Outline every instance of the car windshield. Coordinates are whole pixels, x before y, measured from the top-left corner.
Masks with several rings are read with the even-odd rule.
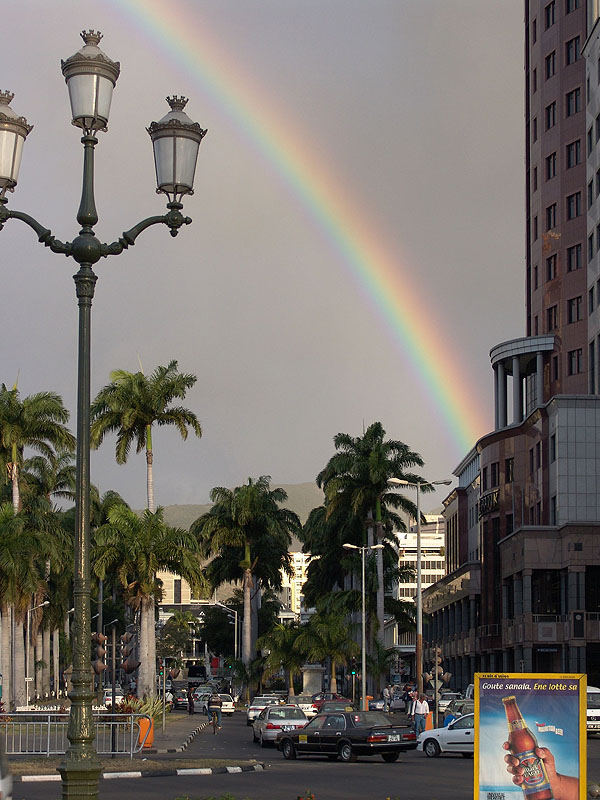
[[[329,712],[334,711],[352,711],[353,709],[352,705],[347,703],[335,702],[327,702],[322,705],[321,709],[321,713]]]
[[[460,697],[459,693],[442,693],[440,699],[443,700],[459,699]]]
[[[220,694],[221,699],[226,702],[233,702],[231,695],[227,694]]]
[[[269,709],[269,720],[278,719],[296,719],[305,720],[306,718],[302,710],[296,707],[289,707],[285,708],[273,708]]]
[[[380,712],[358,712],[351,715],[352,721],[355,727],[385,726],[389,727],[391,723],[389,718]]]
[[[587,709],[600,709],[600,692],[596,693],[595,691],[594,693],[588,692],[587,695]]]
[[[312,696],[306,695],[301,695],[294,698],[294,699],[297,704],[310,704],[312,705],[313,700]],[[290,698],[290,703],[292,699],[293,698]]]

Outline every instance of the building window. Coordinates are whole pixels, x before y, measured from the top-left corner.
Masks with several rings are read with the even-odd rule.
[[[550,332],[557,329],[558,326],[557,321],[557,312],[558,306],[554,305],[547,309],[547,331]]]
[[[545,160],[546,170],[546,179],[548,180],[554,178],[556,175],[557,160],[556,159],[556,151],[548,155]]]
[[[567,93],[565,97],[566,101],[566,116],[569,117],[581,111],[581,90],[579,86],[577,88]]]
[[[600,222],[596,227],[596,249],[600,249]]]
[[[588,183],[588,211],[592,207],[594,199],[594,191],[593,180]]]
[[[536,335],[537,336],[539,332],[539,328],[538,317],[539,316],[535,315],[534,320],[534,335]]]
[[[533,170],[533,192],[537,191],[538,185],[538,170],[536,165]]]
[[[554,76],[556,69],[556,53],[557,52],[553,51],[545,57],[545,74],[546,80]]]
[[[534,290],[537,290],[538,286],[538,267],[536,264],[534,267]]]
[[[530,448],[529,453],[529,468],[530,474],[534,474],[534,448]]]
[[[595,394],[595,342],[591,341],[589,344],[589,388],[590,394]]]
[[[600,139],[600,113],[595,119],[595,140],[597,143]]]
[[[566,0],[565,5],[565,13],[568,14],[572,12],[578,8],[579,6],[579,0]]]
[[[595,309],[594,286],[593,286],[589,289],[588,294],[588,311],[590,315],[594,312]]]
[[[581,203],[581,191],[579,191],[567,196],[566,208],[567,212],[567,219],[570,220],[580,216],[582,212]],[[551,227],[556,226],[556,217],[554,223]]]
[[[579,59],[580,55],[580,37],[578,36],[567,41],[565,46],[566,56],[566,64],[569,65],[575,63]]]
[[[554,494],[550,499],[550,525],[557,525],[557,498]]]
[[[546,259],[546,280],[550,281],[556,278],[557,254],[553,254]]]
[[[549,447],[550,452],[549,454],[550,458],[550,462],[553,463],[556,461],[556,434],[552,434],[550,438]]]
[[[499,485],[499,462],[493,462],[490,467],[490,483],[491,489]]]
[[[483,467],[482,472],[482,491],[487,491],[488,486],[488,482],[487,475],[488,477],[487,467]]]
[[[599,168],[596,172],[595,185],[595,192],[596,198],[600,193],[600,170]]]
[[[581,242],[577,244],[567,248],[567,270],[572,271],[581,268],[582,252],[582,247]]]
[[[514,528],[513,514],[507,514],[505,518],[505,535],[508,536],[513,532]]]
[[[546,208],[546,230],[550,230],[556,227],[557,219],[557,205],[558,204],[554,203]]]
[[[540,469],[541,467],[541,443],[537,442],[535,446],[535,459],[536,469]]]
[[[556,355],[552,357],[552,377],[553,381],[558,381],[559,375],[559,363],[558,356]]]
[[[510,457],[505,459],[505,483],[512,483],[514,480],[514,457]]]
[[[546,130],[552,128],[556,123],[556,103],[555,101],[548,105],[545,109],[545,126]]]
[[[535,93],[537,90],[537,69],[534,68],[532,72],[532,93]]]
[[[582,318],[582,296],[578,296],[567,301],[567,320],[569,324],[580,321]]]
[[[571,375],[580,374],[582,371],[582,355],[583,351],[582,348],[579,348],[568,352],[568,374]]]
[[[545,30],[552,26],[555,22],[555,0],[553,0],[547,5],[546,5],[544,10]]]
[[[594,256],[594,236],[595,235],[591,234],[588,237],[588,261],[592,260]]]
[[[173,584],[173,600],[174,604],[181,604],[182,600],[181,601],[182,589],[182,583],[181,579],[174,579]]]
[[[592,127],[588,129],[587,134],[587,149],[588,155],[590,155],[593,149],[593,127]]]
[[[537,214],[535,217],[534,215],[533,228],[533,237],[534,241],[537,241],[538,237],[538,219]]]
[[[571,168],[577,165],[581,162],[581,142],[579,138],[577,140],[567,145],[566,150],[567,164],[567,168]]]

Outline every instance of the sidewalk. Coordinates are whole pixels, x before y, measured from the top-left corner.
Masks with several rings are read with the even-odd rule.
[[[205,715],[200,713],[188,714],[187,712],[171,711],[166,717],[165,733],[162,732],[162,719],[154,725],[154,739],[152,747],[143,747],[143,754],[153,754],[181,752],[185,750],[198,733],[204,729],[209,723]]]

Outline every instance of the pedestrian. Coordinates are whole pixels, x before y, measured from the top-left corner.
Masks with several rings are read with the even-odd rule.
[[[216,690],[213,690],[207,702],[207,714],[210,720],[215,713],[217,717],[217,725],[219,730],[221,730],[222,716],[222,704],[223,702],[219,694]]]
[[[412,717],[413,715],[415,733],[418,737],[420,733],[425,730],[426,718],[429,712],[429,706],[425,694],[420,694],[414,702],[412,710]]]
[[[192,687],[188,685],[187,694],[187,700],[188,714],[194,714],[195,708],[194,698],[193,693]]]
[[[386,685],[383,690],[383,709],[386,713],[390,711],[390,706],[391,696],[390,689],[389,685]]]

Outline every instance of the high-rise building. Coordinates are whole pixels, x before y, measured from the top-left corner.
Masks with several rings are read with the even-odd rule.
[[[448,575],[424,593],[424,610],[430,615],[425,637],[431,645],[442,643],[454,686],[464,688],[475,671],[587,671],[591,682],[600,679],[600,433],[599,358],[598,268],[600,241],[600,118],[597,3],[580,0],[525,0],[526,335],[497,344],[490,352],[494,378],[495,428],[479,440],[455,470],[460,486],[446,498],[444,513],[449,529],[456,532],[446,549]]]

